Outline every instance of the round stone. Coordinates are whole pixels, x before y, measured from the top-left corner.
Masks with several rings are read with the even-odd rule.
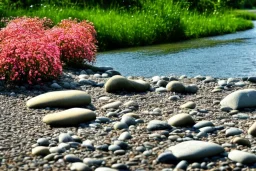
[[[256,122],[254,122],[254,123],[248,130],[248,134],[253,135],[251,136],[256,136]]]
[[[179,114],[172,116],[168,121],[168,122],[171,126],[180,127],[191,126],[195,124],[195,122],[193,118],[192,119],[191,115],[187,114]]]
[[[120,105],[121,107],[122,103],[121,101],[114,101],[116,102],[112,102],[105,105],[100,108],[104,109],[108,109],[112,108],[116,109],[119,108]]]
[[[71,138],[70,134],[66,133],[61,133],[58,138],[60,144],[61,143],[69,142],[73,141],[72,136]]]
[[[193,127],[197,129],[198,129],[209,126],[214,126],[214,124],[210,121],[200,121],[193,126]]]
[[[197,93],[198,89],[199,89],[197,85],[193,84],[191,84],[187,86],[186,85],[185,89],[187,93],[191,93],[192,94]]]
[[[50,154],[49,148],[44,146],[38,146],[32,149],[32,155],[40,155],[44,156]]]
[[[72,154],[68,154],[64,156],[64,160],[68,162],[74,163],[75,162],[82,162],[82,160],[78,157]]]
[[[81,162],[75,162],[71,164],[70,170],[73,171],[92,171],[92,169],[85,164]]]
[[[235,150],[231,151],[228,155],[228,158],[232,160],[233,161],[244,164],[252,164],[256,162],[256,155],[251,153],[246,152],[242,151]]]
[[[124,141],[125,140],[131,139],[132,137],[130,133],[128,132],[124,132],[119,136],[118,140]]]
[[[235,137],[234,140],[233,138],[231,142],[236,144],[250,147],[251,145],[249,140],[245,138],[239,137]]]
[[[186,91],[185,86],[183,85],[184,84],[178,81],[172,81],[168,83],[166,87],[167,91],[175,92],[180,93],[185,93]]]
[[[191,101],[188,102],[180,106],[180,108],[184,108],[193,109],[196,107],[196,103],[195,103]]]
[[[172,164],[176,164],[178,161],[176,157],[170,152],[163,152],[165,153],[161,153],[157,158],[156,161],[159,163]]]
[[[136,123],[135,118],[132,117],[127,115],[124,115],[121,120],[121,122],[122,122],[128,125],[128,126],[133,125],[137,124]]]
[[[48,146],[50,144],[48,139],[46,138],[40,138],[37,140],[37,144],[40,146]]]
[[[147,126],[147,129],[150,131],[157,130],[161,130],[170,129],[171,127],[167,122],[158,120],[153,120],[149,122]]]
[[[116,131],[117,130],[128,129],[128,125],[126,123],[120,122],[116,122],[113,127]]]

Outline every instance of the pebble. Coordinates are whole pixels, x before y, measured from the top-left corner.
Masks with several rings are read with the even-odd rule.
[[[70,170],[73,171],[92,171],[92,169],[85,164],[81,162],[75,162],[71,164]]]
[[[170,124],[172,126],[178,127],[182,127],[191,126],[195,124],[195,122],[191,115],[187,114],[177,114],[173,116],[168,120],[168,124]]]
[[[147,128],[149,131],[158,130],[162,130],[169,129],[172,127],[165,121],[156,120],[152,120],[148,123]]]
[[[224,148],[221,146],[217,144],[209,142],[199,141],[191,140],[193,141],[186,141],[178,144],[169,148],[169,149],[173,154],[176,157],[180,160],[194,160],[201,159],[207,157],[209,157],[220,154],[220,153],[224,152]]]
[[[44,146],[38,146],[32,149],[32,155],[40,155],[44,156],[50,154],[49,148]]]
[[[196,103],[195,103],[191,101],[188,102],[180,106],[180,108],[185,109],[183,108],[194,109],[196,107]]]
[[[48,139],[46,138],[40,138],[37,140],[37,144],[40,146],[48,146],[50,144]]]
[[[251,153],[246,152],[237,150],[234,150],[230,152],[228,156],[228,158],[232,160],[233,161],[244,164],[251,164],[256,162],[256,155]]]
[[[125,140],[131,139],[132,137],[130,133],[128,132],[124,132],[119,136],[118,140],[124,141]]]
[[[75,162],[82,162],[82,160],[78,157],[73,154],[68,154],[64,156],[64,160],[68,162],[74,163]]]
[[[210,121],[200,121],[196,123],[193,127],[197,129],[198,129],[209,126],[214,126],[214,124]]]
[[[116,131],[117,130],[128,129],[128,125],[126,123],[120,122],[116,122],[113,127]]]
[[[90,158],[86,158],[83,160],[83,164],[84,163],[89,166],[100,166],[106,161],[104,159]]]
[[[163,152],[165,153],[161,153],[157,158],[156,161],[159,163],[172,164],[176,164],[178,161],[176,157],[170,152]]]
[[[124,115],[121,120],[121,122],[122,122],[128,125],[128,126],[133,125],[137,124],[136,123],[135,118],[132,117],[127,115]]]
[[[225,136],[231,136],[238,135],[244,132],[242,130],[238,128],[233,127],[228,129],[227,129],[225,134],[227,135]]]
[[[58,140],[60,144],[61,143],[69,142],[73,141],[72,137],[67,133],[61,133],[59,136]]]

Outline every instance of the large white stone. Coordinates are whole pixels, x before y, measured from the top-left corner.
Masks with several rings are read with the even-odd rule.
[[[245,89],[243,90],[239,90],[232,93],[227,96],[220,102],[221,106],[225,107],[229,107],[233,109],[238,109],[245,108],[256,107],[256,90],[254,89]]]
[[[62,107],[66,108],[73,107],[85,106],[90,104],[91,102],[91,96],[86,93],[86,92],[78,90],[67,90],[65,91],[57,91],[45,93],[35,97],[27,101],[26,105],[30,108],[34,108],[53,107]]]
[[[43,122],[52,126],[76,126],[82,123],[88,122],[96,119],[96,114],[92,111],[87,109],[79,108],[73,108],[60,112],[51,114],[47,114],[43,119]]]
[[[178,144],[169,148],[169,150],[171,150],[174,156],[178,158],[180,160],[195,160],[204,158],[209,157],[220,154],[220,153],[224,152],[224,148],[221,146],[217,144],[209,142],[199,141],[191,140],[193,141],[186,141]]]

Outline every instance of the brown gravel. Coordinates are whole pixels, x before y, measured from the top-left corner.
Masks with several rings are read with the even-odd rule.
[[[86,157],[90,157],[105,158],[107,168],[116,163],[126,163],[131,164],[130,170],[154,170],[158,171],[167,168],[174,168],[176,165],[160,164],[156,164],[155,160],[159,154],[163,152],[169,147],[180,142],[168,140],[168,136],[161,139],[157,139],[149,138],[149,134],[162,132],[158,131],[149,132],[146,128],[149,121],[156,119],[166,121],[175,114],[180,113],[188,113],[192,110],[180,109],[180,105],[192,100],[196,105],[196,113],[193,117],[195,121],[208,120],[213,122],[217,126],[224,126],[224,129],[210,134],[208,137],[200,138],[200,140],[213,142],[220,144],[230,143],[234,136],[228,137],[225,136],[225,130],[228,128],[227,123],[233,123],[235,127],[242,129],[245,132],[239,137],[248,137],[251,143],[252,147],[234,145],[230,147],[225,147],[226,153],[233,149],[237,149],[249,151],[256,154],[256,140],[247,135],[248,128],[253,124],[255,116],[255,109],[246,109],[240,112],[250,115],[250,119],[240,120],[242,119],[234,119],[229,113],[221,111],[219,103],[214,105],[213,101],[219,101],[232,92],[238,89],[255,88],[256,85],[250,83],[242,88],[232,87],[221,92],[213,93],[211,92],[217,83],[205,83],[204,82],[186,78],[180,81],[186,84],[194,83],[199,86],[199,91],[195,94],[177,94],[182,98],[177,101],[172,101],[167,98],[175,94],[170,92],[162,93],[151,92],[139,93],[132,93],[122,92],[115,94],[106,93],[103,88],[87,86],[83,88],[79,87],[76,89],[82,89],[92,96],[92,103],[96,110],[97,116],[105,116],[109,111],[101,109],[103,105],[113,101],[120,100],[123,104],[128,101],[132,100],[138,102],[139,108],[133,112],[139,115],[144,121],[144,123],[135,125],[130,131],[133,138],[127,141],[131,148],[127,150],[125,155],[116,156],[111,152],[105,152],[97,150],[93,151],[88,151],[81,148],[69,151],[82,159]],[[35,96],[51,90],[49,84],[45,84],[44,89],[36,87],[28,87],[24,90],[20,87],[9,89],[5,89],[0,92],[0,100],[1,104],[0,109],[0,170],[69,170],[69,163],[58,162],[56,161],[50,162],[44,161],[42,157],[36,157],[31,155],[32,147],[36,143],[37,139],[44,137],[56,138],[62,132],[72,131],[75,134],[81,136],[83,140],[93,140],[95,146],[105,144],[112,144],[113,140],[117,139],[122,131],[113,130],[109,132],[104,131],[104,127],[112,127],[112,123],[106,124],[101,124],[101,127],[96,129],[88,128],[77,128],[73,127],[63,128],[52,128],[46,125],[42,121],[42,117],[49,113],[64,110],[62,109],[28,109],[25,104],[28,99]],[[231,161],[224,156],[217,156],[199,161],[199,163],[206,162],[206,165],[214,161],[212,169],[219,170],[234,170],[236,163]],[[136,147],[143,145],[146,141],[152,145],[152,155],[144,157],[143,153],[135,151]],[[190,128],[180,128],[179,131],[170,132],[170,135],[177,135],[182,138],[189,134],[195,135],[198,134]],[[111,99],[107,102],[102,102],[97,99],[103,96],[107,96]],[[162,112],[158,115],[151,113],[156,108],[160,108]],[[97,79],[89,78],[97,82],[105,82],[106,79],[101,78]],[[72,77],[78,76],[74,71],[65,71],[71,73]],[[114,121],[120,121],[121,117],[111,118]],[[252,166],[242,166],[244,170],[254,167]],[[121,106],[117,112],[124,110],[125,106]],[[207,110],[207,113],[197,111],[203,109]],[[10,95],[13,91],[16,95]],[[187,169],[191,169],[191,163]],[[144,79],[150,82],[150,79]],[[71,82],[71,78],[67,78]],[[207,168],[204,170],[211,170]]]

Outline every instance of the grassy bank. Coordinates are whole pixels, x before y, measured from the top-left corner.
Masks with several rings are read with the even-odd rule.
[[[80,9],[75,7],[67,8],[46,5],[35,9],[34,8],[26,9],[5,10],[3,14],[5,16],[32,16],[47,17],[52,19],[56,23],[63,19],[71,18],[86,19],[94,23],[98,35],[97,35],[99,50],[107,50],[135,46],[139,46],[171,42],[187,39],[209,36],[235,32],[235,31],[248,29],[253,27],[252,22],[246,20],[231,13],[199,14],[196,12],[192,12],[180,7],[179,5],[171,3],[167,0],[161,0],[154,3],[146,2],[144,3],[142,9],[122,10],[114,8],[110,9],[92,8],[86,8]]]

